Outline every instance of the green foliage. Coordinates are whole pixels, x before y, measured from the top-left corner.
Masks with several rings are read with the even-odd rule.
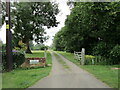
[[[18,47],[14,47],[15,50],[20,51],[24,53],[26,49],[27,49],[26,44],[21,41],[18,42]]]
[[[110,61],[114,64],[119,64],[120,62],[119,63],[120,55],[120,45],[116,45],[111,51],[110,54],[111,59],[113,59]]]
[[[31,50],[45,50],[46,49],[47,51],[48,47],[49,46],[45,46],[44,44],[37,44],[31,48],[33,49]]]
[[[6,44],[2,44],[2,52],[6,51]]]
[[[5,14],[4,13],[6,9],[5,4],[6,6],[5,2],[1,2],[0,0],[0,29],[4,23],[5,18]]]
[[[103,42],[99,43],[98,42],[97,46],[94,47],[93,50],[94,51],[93,54],[96,55],[95,61],[100,64],[119,64],[120,53],[119,49],[120,51],[120,45],[113,46],[115,45],[113,44],[107,44]],[[97,56],[98,55],[100,56]]]
[[[113,46],[114,45],[103,42],[99,42],[93,49],[93,54],[96,55],[100,55],[105,57],[109,57],[110,50],[111,50]]]
[[[85,62],[84,60],[85,65],[90,65],[94,64],[94,61],[93,61],[95,57],[96,56],[89,55],[85,55]]]
[[[103,60],[103,65],[106,61],[110,64],[111,62],[111,58],[113,62],[114,61],[113,58],[114,56],[109,54],[111,51],[117,44],[120,45],[120,42],[118,42],[120,39],[120,22],[119,24],[120,18],[120,10],[117,8],[120,8],[120,2],[83,2],[78,2],[74,3],[70,3],[75,6],[71,9],[71,11],[70,15],[68,15],[66,20],[65,22],[65,26],[55,35],[53,43],[53,47],[55,50],[59,50],[72,52],[77,51],[81,51],[81,48],[85,48],[86,52],[86,54],[90,55],[101,56],[102,56],[101,60]],[[119,59],[118,56],[117,59]]]
[[[56,17],[54,16],[58,14],[58,10],[57,5],[53,3],[53,4],[49,2],[44,3],[42,2],[36,2],[32,3],[34,2],[28,4],[26,1],[26,3],[24,2],[25,3],[19,2],[21,3],[16,3],[15,6],[16,9],[12,11],[12,23],[15,28],[14,29],[14,36],[18,38],[19,39],[20,39],[24,42],[28,41],[29,40],[35,40],[37,42],[42,42],[47,38],[44,38],[45,31],[44,30],[43,26],[52,27],[57,25],[59,23],[57,22],[56,21]]]
[[[55,36],[54,38],[53,45],[54,50],[63,51],[64,51],[66,44],[64,40],[65,39],[65,35],[63,34],[67,34],[63,32],[65,32],[65,27],[63,27]]]
[[[25,60],[25,58],[24,54],[18,51],[13,51],[13,67],[14,69],[19,67]],[[6,70],[6,52],[3,52],[2,55],[2,65],[3,63],[2,67],[3,65],[3,70]]]
[[[38,43],[42,43],[48,39],[48,36],[43,36],[46,34],[45,30],[43,26],[46,26],[48,28],[52,27],[56,27],[58,23],[56,19],[56,16],[59,12],[57,4],[50,2],[26,2],[22,3],[24,2],[16,3],[15,1],[14,6],[14,8],[12,10],[11,17],[12,29],[14,30],[13,37],[13,42],[14,46],[18,46],[17,45],[19,41],[19,40],[23,40],[21,41],[26,44],[27,48],[26,52],[29,53],[31,53],[29,46],[29,41],[33,40]]]
[[[46,49],[47,51],[48,47],[49,46],[42,46],[41,45],[40,50],[45,50]]]

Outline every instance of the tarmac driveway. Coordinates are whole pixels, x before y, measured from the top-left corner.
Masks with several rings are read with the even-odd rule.
[[[54,52],[50,51],[50,52],[52,56],[52,70],[49,76],[46,77],[42,79],[36,83],[32,86],[29,88],[111,88],[109,87],[104,83],[95,78],[93,75],[82,69],[77,66],[73,63],[66,59],[61,55],[57,53],[55,54],[58,54],[60,59],[70,68],[65,68],[58,60],[58,56],[57,58],[54,54]]]

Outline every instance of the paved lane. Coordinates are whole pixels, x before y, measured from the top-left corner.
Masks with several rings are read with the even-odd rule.
[[[66,68],[59,62],[58,57],[54,57],[56,56],[52,53],[54,52],[51,52],[52,58],[52,64],[53,64],[51,73],[50,74],[50,75],[42,79],[32,86],[29,88],[109,88],[108,86],[95,78],[94,76],[80,68],[73,63],[69,61],[59,54],[57,53],[55,54],[58,54],[59,58],[61,58],[69,68]]]

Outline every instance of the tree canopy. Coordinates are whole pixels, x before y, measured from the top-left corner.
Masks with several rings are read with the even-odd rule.
[[[86,49],[86,54],[101,55],[105,57],[110,58],[110,54],[115,47],[119,48],[118,47],[120,44],[119,39],[120,41],[120,25],[119,21],[120,17],[120,9],[119,11],[120,6],[120,2],[81,2],[80,2],[73,3],[74,6],[75,7],[71,9],[71,13],[70,14],[67,18],[65,22],[65,26],[56,34],[54,38],[53,45],[55,50],[63,50],[71,52],[76,51],[80,51],[82,47]],[[117,44],[118,46],[116,46]]]
[[[22,40],[24,44],[25,42],[28,48],[26,52],[30,52],[29,45],[29,41],[32,40],[36,40],[34,41],[38,43],[42,43],[49,37],[45,37],[44,34],[46,34],[45,29],[44,30],[43,26],[47,26],[48,28],[56,26],[54,27],[56,27],[58,23],[56,19],[56,16],[59,12],[57,4],[50,2],[28,2],[30,3],[26,2],[26,3],[21,2],[19,3],[15,3],[15,9],[12,10],[12,26],[14,31],[13,36],[15,37],[13,37],[15,42],[14,43],[18,42],[18,40]]]

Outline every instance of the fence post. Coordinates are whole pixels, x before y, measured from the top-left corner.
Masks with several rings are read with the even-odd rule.
[[[82,59],[81,57],[81,65],[84,65],[85,57],[85,50],[86,49],[82,48],[81,55]]]
[[[75,50],[74,53],[74,59],[76,59],[75,54]]]

